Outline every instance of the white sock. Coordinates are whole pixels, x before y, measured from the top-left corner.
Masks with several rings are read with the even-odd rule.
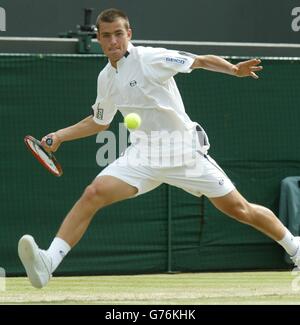
[[[286,232],[282,240],[277,241],[286,251],[290,256],[291,256],[295,255],[299,247],[299,240],[298,240],[292,235],[288,229],[286,229]]]
[[[70,245],[65,241],[62,239],[58,237],[55,237],[47,251],[47,252],[52,260],[52,268],[51,273],[53,273],[55,269],[56,269],[63,259],[71,249]]]

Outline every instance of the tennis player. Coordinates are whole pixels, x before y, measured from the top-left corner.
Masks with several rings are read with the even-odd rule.
[[[82,195],[66,216],[48,250],[39,249],[32,236],[26,234],[19,240],[18,253],[33,287],[42,288],[47,284],[51,276],[63,259],[82,237],[97,211],[104,207],[122,200],[135,197],[152,190],[164,183],[176,186],[196,196],[205,195],[217,209],[240,222],[250,225],[279,243],[288,253],[296,265],[300,267],[300,258],[299,237],[294,237],[270,210],[262,206],[248,202],[238,191],[217,163],[208,155],[209,143],[206,133],[198,123],[192,121],[186,113],[181,97],[173,77],[178,73],[188,73],[196,69],[204,69],[223,73],[237,77],[250,77],[257,79],[257,72],[261,71],[260,60],[252,59],[234,65],[218,56],[210,55],[199,56],[162,48],[136,47],[130,42],[132,34],[128,18],[124,12],[114,9],[109,9],[102,12],[97,18],[98,40],[109,61],[99,75],[96,101],[93,107],[93,114],[76,124],[50,134],[54,143],[48,148],[43,137],[42,142],[46,149],[55,152],[62,143],[96,134],[108,128],[118,109],[123,115],[134,112],[140,115],[142,123],[138,131],[131,131],[132,143],[122,156],[102,170],[92,183],[88,185]],[[182,135],[173,138],[173,149],[158,148],[162,136],[176,132]],[[169,161],[168,166],[153,163],[153,158],[156,162]],[[136,161],[137,156],[139,163],[131,164],[130,161]],[[157,160],[157,152],[163,153]]]

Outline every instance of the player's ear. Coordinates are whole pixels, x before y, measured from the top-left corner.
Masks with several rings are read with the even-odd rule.
[[[130,28],[129,27],[127,31],[127,35],[129,39],[130,41],[132,37],[132,29]]]

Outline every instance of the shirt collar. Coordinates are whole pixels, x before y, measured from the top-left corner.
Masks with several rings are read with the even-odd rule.
[[[120,64],[121,66],[126,59],[127,59],[130,54],[130,52],[134,47],[132,43],[130,42],[128,42],[128,45],[127,50],[122,58],[117,62],[117,66],[120,67]],[[116,69],[112,67],[110,63],[110,66],[114,69]]]
[[[118,62],[118,63],[122,61],[126,61],[124,60],[127,59],[130,53],[130,52],[134,46],[133,46],[131,42],[129,42],[128,45],[127,50],[124,55]]]
[[[130,52],[134,47],[132,43],[130,42],[128,42],[128,45],[127,50],[125,54],[126,55],[127,53],[127,57],[130,53]]]

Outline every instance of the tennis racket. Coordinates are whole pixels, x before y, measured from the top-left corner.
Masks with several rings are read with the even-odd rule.
[[[40,141],[29,135],[28,135],[24,137],[24,141],[26,145],[29,150],[33,155],[49,172],[58,177],[62,175],[63,173],[61,165],[58,163],[55,157],[52,152],[47,152],[42,146]],[[51,146],[54,140],[50,137],[46,139],[46,145]]]

